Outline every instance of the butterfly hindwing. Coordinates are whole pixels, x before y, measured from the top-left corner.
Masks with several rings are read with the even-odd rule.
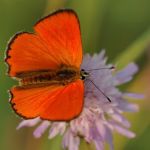
[[[15,112],[24,118],[28,119],[30,118],[34,118],[39,116],[40,118],[48,120],[69,120],[75,117],[80,114],[83,104],[83,93],[84,89],[82,80],[77,80],[77,81],[65,86],[52,86],[37,88],[25,89],[25,90],[17,88],[13,88],[11,91],[12,97],[11,101],[10,101]]]

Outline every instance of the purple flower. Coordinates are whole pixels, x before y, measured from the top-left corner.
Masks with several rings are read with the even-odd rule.
[[[116,73],[111,69],[105,69],[93,70],[100,68],[109,68],[113,65],[106,65],[106,58],[104,57],[105,51],[102,51],[101,53],[91,56],[88,54],[84,55],[83,63],[81,67],[90,74],[89,79],[85,80],[85,92],[84,105],[82,113],[78,117],[74,119],[69,122],[58,122],[44,121],[39,118],[32,119],[28,120],[23,120],[16,129],[19,129],[25,126],[29,126],[30,127],[39,124],[37,128],[35,129],[34,133],[34,137],[39,138],[48,128],[49,132],[49,140],[59,134],[63,136],[62,145],[64,149],[73,150],[78,150],[80,142],[80,137],[83,137],[86,142],[95,144],[96,150],[104,150],[104,143],[106,142],[110,145],[110,149],[113,150],[113,143],[112,132],[115,131],[129,138],[135,137],[134,133],[128,130],[130,127],[130,123],[123,117],[122,112],[136,112],[138,109],[138,105],[130,103],[126,100],[126,97],[138,98],[142,98],[141,95],[132,93],[122,93],[116,86],[127,82],[131,80],[133,75],[138,71],[137,66],[133,63],[129,64],[126,68]],[[110,103],[107,98],[107,96],[111,101]]]

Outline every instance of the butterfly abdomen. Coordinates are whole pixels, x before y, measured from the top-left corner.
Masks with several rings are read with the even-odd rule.
[[[62,67],[57,70],[51,70],[31,71],[19,73],[17,75],[18,79],[19,77],[20,85],[17,87],[22,88],[31,88],[44,86],[53,85],[66,85],[78,79],[80,79],[80,70],[74,67],[68,67],[64,66],[66,67]]]

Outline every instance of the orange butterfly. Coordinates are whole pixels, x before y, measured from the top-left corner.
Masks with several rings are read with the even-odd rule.
[[[36,23],[34,27],[35,33],[29,33],[25,32],[17,34],[11,41],[8,46],[7,55],[6,61],[9,66],[9,70],[8,74],[13,77],[19,81],[19,85],[12,88],[10,92],[12,96],[10,102],[12,106],[16,113],[26,119],[38,117],[42,119],[51,120],[70,120],[74,118],[80,114],[82,110],[83,104],[84,88],[83,81],[88,74],[82,70],[80,72],[80,67],[82,60],[82,45],[81,41],[79,21],[76,13],[72,10],[59,10],[53,13]]]

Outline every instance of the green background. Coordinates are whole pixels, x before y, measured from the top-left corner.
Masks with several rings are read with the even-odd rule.
[[[119,135],[114,134],[115,150],[150,150],[150,120],[149,116],[150,110],[150,97],[148,94],[150,90],[150,78],[149,63],[150,31],[150,0],[74,0],[0,0],[0,150],[59,150],[61,144],[59,136],[51,141],[47,139],[48,131],[41,139],[35,139],[32,135],[34,128],[26,128],[16,131],[16,127],[20,120],[12,110],[8,101],[9,97],[8,90],[15,82],[6,75],[7,66],[4,62],[5,52],[9,39],[16,33],[22,31],[32,31],[32,27],[38,19],[59,8],[71,8],[75,10],[79,16],[81,27],[82,37],[84,52],[89,52],[91,53],[98,52],[105,47],[109,62],[117,64],[117,68],[122,68],[131,61],[136,61],[140,67],[140,71],[132,83],[119,87],[123,90],[128,90],[146,93],[146,98],[139,102],[140,110],[137,114],[127,114],[127,116],[133,125],[131,129],[137,133],[137,137],[134,139],[128,139]],[[80,150],[92,150],[91,146],[87,146],[84,142],[81,142]]]

